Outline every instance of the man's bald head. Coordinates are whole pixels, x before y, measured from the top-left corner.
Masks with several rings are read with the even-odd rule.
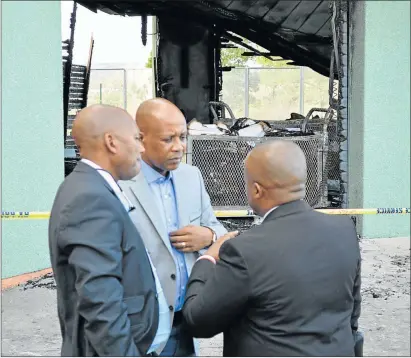
[[[256,206],[255,211],[264,212],[274,207],[294,200],[303,199],[305,195],[305,188],[307,176],[306,158],[303,152],[299,146],[292,142],[287,140],[273,140],[265,143],[257,147],[249,153],[245,162],[247,187],[247,193],[251,205]]]
[[[138,173],[140,153],[144,150],[139,143],[139,134],[137,126],[130,115],[124,110],[116,107],[105,105],[92,105],[79,111],[73,124],[72,135],[79,149],[81,157],[92,161],[101,166],[108,171],[117,179],[130,179],[129,176],[133,177]]]
[[[160,98],[154,98],[145,101],[141,103],[137,110],[136,115],[136,121],[138,126],[142,132],[146,131],[147,132],[152,130],[156,131],[161,124],[161,122],[172,122],[180,124],[185,124],[186,122],[184,117],[182,113],[178,107],[174,104],[166,99]]]
[[[158,172],[164,175],[169,171],[176,169],[180,163],[186,148],[186,142],[187,132],[186,121],[180,109],[168,100],[161,98],[154,98],[143,102],[139,107],[136,114],[136,122],[141,131],[142,140],[145,148],[145,152],[143,156],[144,161]]]
[[[73,124],[72,135],[76,144],[85,155],[90,150],[96,150],[102,143],[102,139],[105,133],[119,133],[132,127],[132,118],[127,112],[119,108],[111,106],[97,104],[99,105],[92,105],[79,111]]]

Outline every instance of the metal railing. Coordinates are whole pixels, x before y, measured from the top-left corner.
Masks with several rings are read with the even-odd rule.
[[[319,74],[308,68],[302,67],[269,68],[263,67],[246,67],[244,68],[236,68],[223,74],[223,81],[222,100],[230,105],[234,112],[236,117],[247,117],[260,120],[284,120],[290,117],[291,112],[298,113],[304,115],[309,109],[314,107],[327,108],[329,104],[328,94],[329,82],[328,78]]]
[[[237,68],[223,74],[223,83],[222,100],[232,108],[236,117],[249,117],[261,120],[283,120],[289,117],[293,111],[304,115],[312,107],[328,108],[328,89],[329,85],[328,78],[320,75],[308,68],[300,67],[272,68],[245,67]],[[148,68],[142,69],[110,68],[104,69],[91,69],[88,104],[101,103],[110,104],[124,108],[133,115],[141,101],[153,97],[152,88],[153,79],[152,70]]]
[[[127,110],[127,70],[124,68],[111,68],[109,69],[92,69],[92,73],[94,73],[97,71],[122,71],[123,73],[123,108]],[[103,84],[101,81],[99,84],[99,104],[103,103]]]
[[[118,68],[96,69],[91,70],[89,91],[88,98],[88,105],[99,103],[112,105],[123,108],[133,115],[134,115],[139,104],[145,100],[153,97],[152,90],[152,73],[151,69],[134,69]]]

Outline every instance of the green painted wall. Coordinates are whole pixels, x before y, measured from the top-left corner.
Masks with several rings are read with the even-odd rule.
[[[366,1],[359,4],[353,16],[354,23],[351,83],[350,134],[349,151],[350,149],[349,207],[377,208],[382,207],[410,207],[410,1]],[[361,224],[363,236],[372,238],[410,236],[410,215],[384,215],[382,216],[364,216]]]
[[[61,39],[61,14],[59,1],[8,1],[2,3],[1,21],[2,25],[2,130],[2,211],[50,211],[56,190],[64,177],[63,121]],[[2,224],[2,278],[9,277],[50,267],[47,232],[48,220],[4,220]]]

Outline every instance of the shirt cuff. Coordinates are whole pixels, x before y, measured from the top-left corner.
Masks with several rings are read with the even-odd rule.
[[[216,264],[216,260],[214,259],[215,258],[209,255],[203,255],[199,257],[196,261],[198,261],[204,259],[211,261],[214,264]]]

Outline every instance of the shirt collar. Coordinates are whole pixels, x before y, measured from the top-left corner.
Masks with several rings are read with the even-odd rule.
[[[97,171],[101,176],[109,185],[112,189],[115,194],[120,201],[128,212],[130,212],[135,209],[135,208],[128,198],[123,192],[118,184],[114,179],[112,175],[107,171],[105,170],[95,163],[87,159],[81,159],[82,162],[88,165],[97,170]]]
[[[269,214],[273,212],[273,211],[279,207],[280,206],[276,206],[274,207],[267,212],[264,216],[261,222],[262,222],[266,219]],[[303,199],[299,199],[302,201],[303,201]]]
[[[273,212],[277,207],[278,209],[278,206],[276,206],[272,208],[264,215],[262,222],[266,219],[269,214]]]
[[[100,166],[90,160],[86,159],[82,158],[84,159],[81,159],[81,163],[82,162],[92,167],[97,170],[98,169],[103,169]]]
[[[147,180],[148,184],[165,182],[172,179],[172,172],[167,172],[169,173],[165,176],[162,175],[155,170],[143,160],[141,160],[141,169],[143,173],[146,180]]]
[[[119,189],[118,185],[110,173],[109,173],[103,169],[98,165],[90,160],[82,158],[81,161],[82,162],[90,166],[98,171],[98,172],[106,181],[115,192],[119,191]]]

